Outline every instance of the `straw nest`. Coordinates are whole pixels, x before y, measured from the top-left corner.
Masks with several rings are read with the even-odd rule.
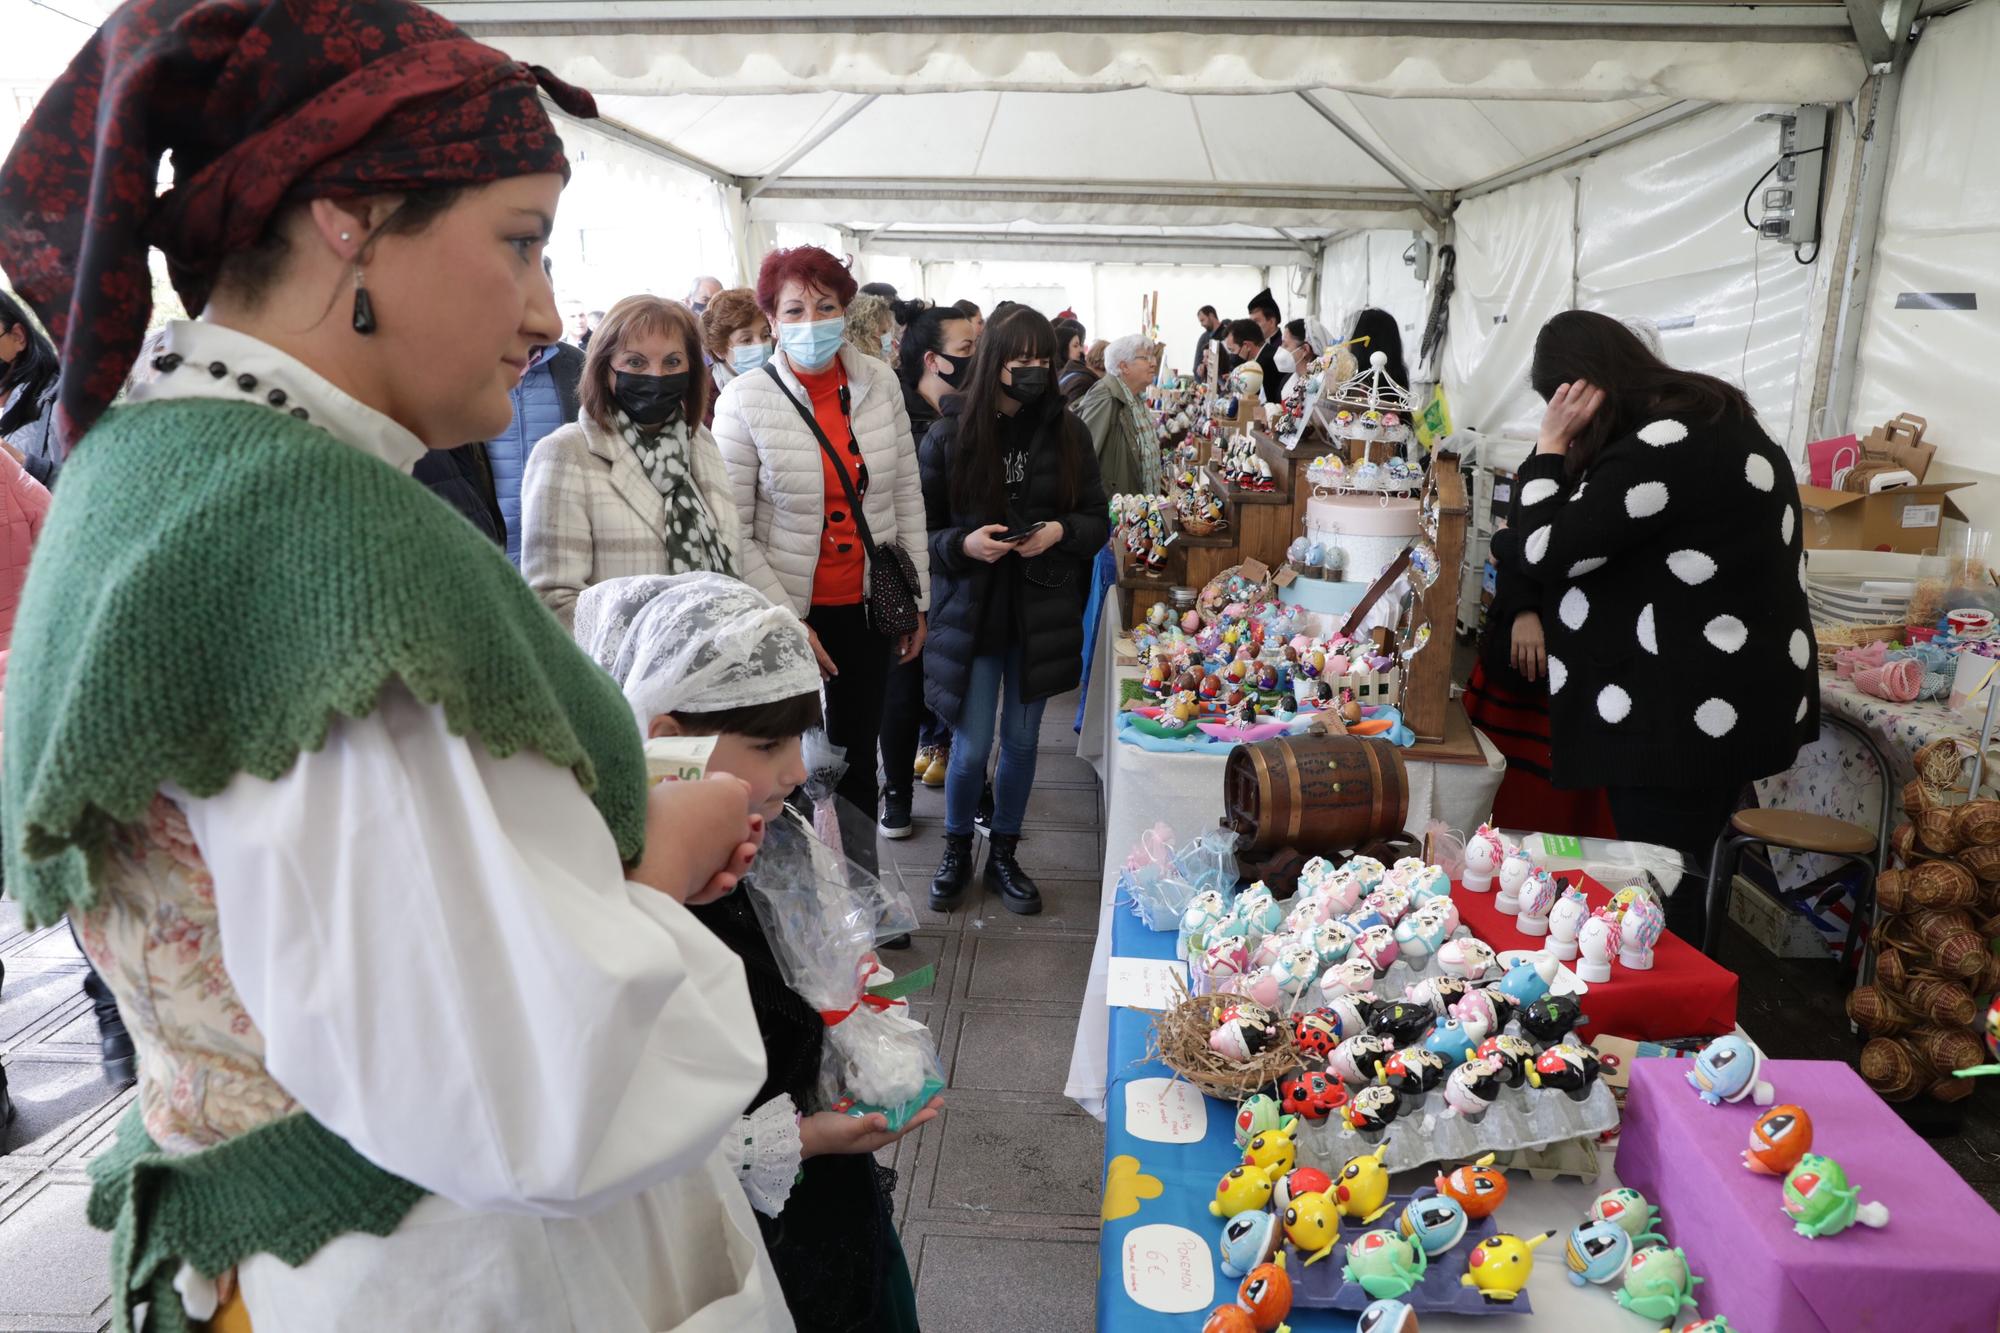
[[[1227,1008],[1255,1003],[1235,993],[1185,997],[1154,1019],[1150,1054],[1207,1095],[1230,1101],[1237,1101],[1290,1075],[1301,1066],[1290,1024],[1279,1015],[1274,1025],[1278,1037],[1272,1046],[1243,1064],[1211,1050],[1208,1037],[1223,1021]]]

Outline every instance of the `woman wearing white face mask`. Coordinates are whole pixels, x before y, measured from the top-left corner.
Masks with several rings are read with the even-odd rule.
[[[1292,319],[1283,326],[1282,341],[1275,358],[1277,368],[1287,374],[1302,373],[1319,355],[1311,340],[1305,319]]]
[[[826,731],[850,758],[838,792],[853,809],[845,841],[848,854],[873,871],[877,785],[874,763],[891,663],[914,661],[922,648],[928,604],[928,564],[923,501],[903,393],[890,366],[844,343],[847,308],[858,288],[846,265],[818,247],[796,247],[766,255],[756,284],[757,305],[776,327],[779,353],[761,370],[732,379],[717,405],[714,428],[729,475],[744,539],[741,546],[743,580],[805,619],[826,683]],[[866,606],[874,545],[902,546],[917,574],[915,630],[890,640],[872,626]]]

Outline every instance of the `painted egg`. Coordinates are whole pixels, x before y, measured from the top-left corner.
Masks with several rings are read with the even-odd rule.
[[[1202,1325],[1202,1333],[1260,1333],[1250,1312],[1238,1303],[1218,1307],[1212,1311]]]
[[[1338,1018],[1330,1010],[1321,1008],[1297,1016],[1294,1021],[1294,1035],[1296,1044],[1304,1056],[1324,1063],[1342,1039]]]
[[[1382,1001],[1376,1005],[1370,1019],[1371,1030],[1387,1034],[1394,1038],[1397,1046],[1406,1046],[1417,1041],[1430,1030],[1435,1020],[1428,1007],[1409,1000]]]
[[[1343,1119],[1349,1129],[1364,1135],[1375,1134],[1387,1129],[1398,1113],[1399,1101],[1395,1091],[1380,1083],[1358,1089],[1342,1111]]]
[[[1288,1124],[1295,1128],[1298,1118],[1286,1114],[1276,1099],[1267,1094],[1259,1093],[1246,1098],[1239,1104],[1235,1124],[1235,1141],[1239,1150],[1247,1147],[1250,1140],[1267,1131],[1282,1128]]]
[[[1338,1210],[1343,1216],[1365,1225],[1389,1210],[1386,1201],[1390,1183],[1389,1173],[1383,1165],[1387,1144],[1373,1152],[1352,1157],[1343,1167],[1336,1180],[1333,1194]]]
[[[1471,1056],[1476,1044],[1462,1024],[1455,1019],[1439,1019],[1422,1043],[1424,1048],[1437,1054],[1450,1064],[1459,1065]]]
[[[1759,1097],[1760,1104],[1768,1098],[1768,1084],[1761,1084],[1757,1076],[1762,1062],[1761,1053],[1745,1038],[1732,1033],[1718,1038],[1698,1052],[1686,1078],[1706,1102],[1712,1105],[1724,1102],[1735,1102],[1760,1091],[1767,1095]]]
[[[1495,967],[1496,956],[1493,950],[1483,942],[1471,937],[1460,937],[1446,941],[1437,951],[1437,964],[1447,972],[1470,982],[1483,981]]]
[[[1375,1230],[1367,1232],[1348,1245],[1345,1276],[1375,1299],[1396,1299],[1408,1293],[1422,1277],[1427,1267],[1427,1259],[1423,1251],[1395,1231]]]
[[[1489,1217],[1503,1205],[1508,1195],[1509,1185],[1503,1171],[1493,1166],[1493,1158],[1490,1154],[1473,1163],[1461,1166],[1446,1174],[1438,1175],[1435,1184],[1440,1194],[1450,1197],[1460,1204],[1470,1218],[1477,1220]]]
[[[1278,1217],[1274,1213],[1261,1210],[1245,1210],[1234,1215],[1225,1223],[1220,1244],[1222,1270],[1227,1276],[1239,1278],[1270,1259],[1275,1252],[1280,1234]]]
[[[1633,1238],[1615,1222],[1601,1219],[1588,1219],[1572,1228],[1566,1246],[1565,1261],[1572,1284],[1580,1287],[1589,1284],[1608,1284],[1622,1276],[1634,1250]]]
[[[1320,962],[1329,967],[1344,961],[1348,957],[1360,935],[1338,919],[1322,920],[1313,927],[1310,938],[1314,950]],[[1331,906],[1330,899],[1322,899],[1327,905]]]
[[[1477,1123],[1497,1098],[1502,1082],[1501,1068],[1493,1061],[1475,1058],[1457,1066],[1446,1079],[1444,1094],[1447,1105],[1467,1120]]]
[[[1329,1194],[1333,1187],[1333,1181],[1325,1172],[1313,1167],[1301,1166],[1294,1169],[1274,1183],[1272,1209],[1281,1214],[1297,1197],[1307,1194]]]
[[[1441,1055],[1421,1047],[1411,1046],[1395,1052],[1381,1066],[1380,1075],[1382,1082],[1402,1097],[1418,1100],[1441,1084],[1448,1074],[1451,1066]]]
[[[1419,1327],[1416,1312],[1408,1305],[1398,1300],[1384,1299],[1371,1302],[1359,1315],[1355,1333],[1418,1333]]]
[[[1470,989],[1469,984],[1462,978],[1439,975],[1426,978],[1405,988],[1404,998],[1429,1007],[1435,1015],[1442,1017],[1448,1014],[1450,1007]]]
[[[1384,976],[1400,957],[1400,951],[1392,928],[1386,924],[1372,926],[1364,931],[1356,946],[1371,965],[1377,978]]]
[[[1502,1034],[1488,1038],[1478,1046],[1477,1053],[1481,1058],[1490,1059],[1501,1066],[1507,1087],[1519,1088],[1525,1082],[1528,1069],[1536,1058],[1535,1048],[1524,1039],[1510,1034]]]
[[[1469,1041],[1475,1045],[1495,1033],[1504,1025],[1506,1018],[1491,989],[1472,989],[1451,1008],[1451,1016],[1461,1024]]]
[[[1272,1187],[1270,1176],[1260,1168],[1239,1165],[1225,1174],[1219,1182],[1208,1208],[1213,1215],[1228,1218],[1244,1211],[1262,1209],[1269,1203]]]
[[[1389,1058],[1399,1047],[1394,1038],[1382,1033],[1360,1033],[1343,1041],[1337,1048],[1328,1062],[1328,1071],[1351,1087],[1367,1084],[1373,1081],[1377,1064]]]
[[[1309,1070],[1282,1081],[1280,1085],[1280,1101],[1285,1111],[1313,1123],[1324,1120],[1331,1112],[1343,1106],[1347,1099],[1346,1089],[1338,1080],[1321,1071]]]
[[[1587,1021],[1576,996],[1551,994],[1522,1007],[1518,1018],[1524,1034],[1537,1041],[1552,1043],[1561,1041],[1573,1030]]]
[[[1600,1194],[1593,1202],[1588,1212],[1590,1218],[1614,1221],[1638,1242],[1654,1237],[1653,1228],[1658,1212],[1639,1191],[1626,1187],[1618,1187]]]
[[[1586,1100],[1601,1068],[1601,1062],[1593,1048],[1571,1041],[1566,1041],[1543,1050],[1527,1073],[1530,1084],[1537,1088],[1549,1088],[1563,1091],[1573,1102]]]
[[[1289,1275],[1282,1264],[1266,1262],[1246,1276],[1238,1291],[1239,1305],[1249,1311],[1260,1333],[1276,1333],[1292,1308],[1293,1293]]]
[[[1559,962],[1547,954],[1538,954],[1522,960],[1509,969],[1494,988],[1516,1005],[1527,1005],[1545,996],[1559,973]]]
[[[1319,981],[1320,994],[1328,1002],[1343,996],[1357,997],[1371,996],[1377,979],[1376,971],[1366,956],[1349,958],[1326,969]]]
[[[1781,1176],[1787,1174],[1812,1147],[1813,1125],[1809,1114],[1799,1105],[1785,1104],[1770,1108],[1761,1115],[1749,1132],[1749,1146],[1742,1155],[1746,1168],[1762,1173]]]
[[[1260,1168],[1274,1181],[1290,1173],[1296,1164],[1297,1148],[1292,1132],[1281,1129],[1274,1129],[1259,1135],[1248,1144],[1245,1151],[1243,1165]]]
[[[1308,1194],[1295,1197],[1283,1215],[1286,1236],[1297,1249],[1308,1255],[1307,1265],[1328,1254],[1339,1237],[1339,1217],[1330,1197],[1324,1194]]]
[[[1428,1257],[1434,1258],[1449,1251],[1465,1237],[1471,1222],[1462,1204],[1450,1196],[1441,1194],[1426,1194],[1407,1203],[1398,1218],[1398,1231],[1425,1251]]]

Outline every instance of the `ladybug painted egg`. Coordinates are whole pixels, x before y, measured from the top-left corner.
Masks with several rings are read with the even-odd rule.
[[[1780,1176],[1786,1175],[1812,1147],[1813,1127],[1810,1115],[1801,1106],[1785,1104],[1770,1108],[1761,1115],[1749,1132],[1749,1146],[1743,1154],[1745,1167],[1753,1171]]]
[[[1347,1091],[1338,1081],[1319,1071],[1306,1071],[1280,1083],[1280,1102],[1285,1111],[1313,1123],[1322,1121],[1345,1101]]]
[[[1294,1021],[1294,1034],[1296,1043],[1303,1055],[1323,1063],[1342,1039],[1338,1020],[1329,1010],[1316,1009],[1298,1016]]]

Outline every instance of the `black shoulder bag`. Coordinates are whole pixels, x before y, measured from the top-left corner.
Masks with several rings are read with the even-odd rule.
[[[893,640],[917,631],[920,582],[912,560],[902,546],[892,543],[876,543],[866,520],[862,498],[839,455],[819,425],[809,406],[793,395],[774,364],[766,362],[765,371],[808,426],[840,480],[866,554],[868,581],[864,604],[868,622],[875,631]]]

